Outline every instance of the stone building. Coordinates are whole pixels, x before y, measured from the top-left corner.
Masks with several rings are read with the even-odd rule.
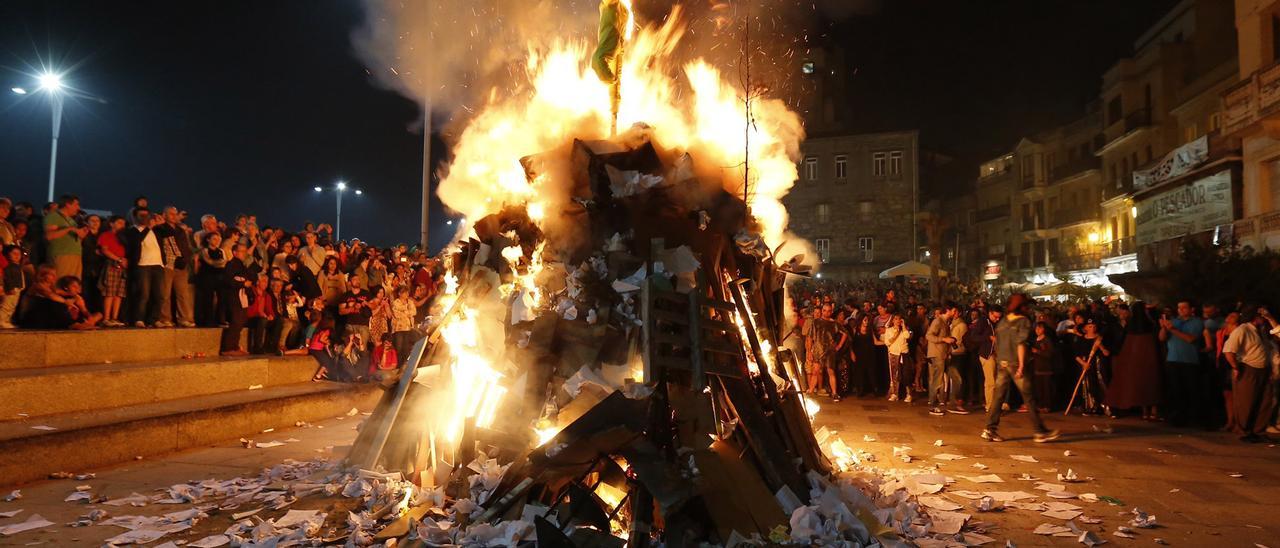
[[[891,132],[809,138],[802,145],[803,156],[798,170],[799,179],[784,200],[791,217],[790,230],[812,242],[818,250],[823,278],[850,280],[875,277],[882,270],[909,260],[922,243],[915,231],[914,217],[919,176],[918,132],[914,131]]]
[[[1235,0],[1235,23],[1238,41],[1238,82],[1223,94],[1222,135],[1241,139],[1242,161],[1241,217],[1234,225],[1234,236],[1240,243],[1257,248],[1280,249],[1280,0]]]

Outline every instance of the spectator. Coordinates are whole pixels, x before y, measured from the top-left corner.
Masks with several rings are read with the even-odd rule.
[[[1073,350],[1074,361],[1078,364],[1080,372],[1074,385],[1073,393],[1078,393],[1084,415],[1105,413],[1109,415],[1110,411],[1104,403],[1106,387],[1102,374],[1106,362],[1112,354],[1106,339],[1099,332],[1097,323],[1092,318],[1076,324],[1083,331],[1075,339]],[[1074,402],[1068,402],[1071,406]]]
[[[339,316],[344,320],[344,333],[359,333],[361,341],[368,340],[370,319],[372,315],[371,295],[358,285],[351,288],[337,299]]]
[[[268,348],[268,336],[272,331],[272,326],[276,318],[276,295],[271,294],[271,282],[266,274],[258,274],[249,292],[249,305],[246,311],[248,334],[248,352],[255,354],[263,354],[278,350],[273,348]]]
[[[394,292],[395,296],[391,303],[391,327],[393,343],[397,355],[401,360],[397,365],[402,365],[409,355],[417,337],[413,331],[417,309],[414,301],[410,298],[408,286],[402,286],[396,288]]]
[[[302,267],[300,261],[296,256],[291,255],[286,258],[285,265],[286,274],[288,275],[290,284],[300,295],[309,300],[322,298],[323,293],[316,278],[309,269]]]
[[[371,379],[380,373],[396,370],[399,365],[399,358],[398,353],[395,348],[390,334],[384,334],[378,346],[373,350],[367,374]]]
[[[14,318],[22,293],[26,288],[25,274],[23,268],[24,254],[19,246],[7,243],[3,248],[3,254],[5,265],[3,269],[3,293],[0,297],[0,329],[15,329]]]
[[[1033,390],[1041,413],[1048,413],[1053,406],[1054,384],[1053,380],[1058,359],[1056,344],[1052,336],[1054,332],[1046,322],[1036,322],[1034,330],[1034,338],[1029,347],[1032,354],[1032,359],[1034,375],[1033,382]]]
[[[1163,315],[1159,321],[1159,340],[1166,344],[1166,377],[1168,388],[1165,408],[1169,422],[1175,426],[1184,426],[1193,422],[1204,425],[1208,418],[1201,413],[1207,409],[1208,393],[1206,382],[1210,377],[1201,362],[1201,346],[1204,341],[1205,323],[1196,316],[1190,302],[1184,300],[1177,303],[1177,317],[1171,319]]]
[[[104,229],[102,218],[98,215],[89,215],[85,221],[86,234],[81,242],[82,254],[83,287],[86,301],[95,312],[101,312],[103,303],[99,281],[105,261],[99,249],[100,245],[99,240]]]
[[[1159,420],[1158,409],[1162,397],[1161,382],[1155,327],[1145,304],[1139,300],[1130,310],[1130,317],[1125,324],[1123,341],[1112,361],[1112,379],[1107,385],[1106,403],[1113,411],[1139,407],[1145,420]]]
[[[13,205],[10,198],[0,197],[0,245],[6,246],[15,244],[18,238],[15,229],[8,219],[13,212]]]
[[[181,220],[179,210],[173,206],[166,206],[163,211],[163,222],[156,225],[154,230],[161,246],[163,266],[163,275],[159,289],[159,313],[156,327],[173,327],[173,310],[176,309],[177,325],[183,327],[194,327],[194,307],[190,272],[193,267],[194,260],[189,229]]]
[[[44,237],[47,242],[47,259],[55,268],[59,277],[66,276],[74,276],[78,278],[82,276],[82,241],[88,233],[88,228],[79,227],[76,218],[80,210],[79,199],[73,195],[63,195],[57,203],[57,207],[48,212],[44,218]]]
[[[201,230],[194,232],[194,242],[197,247],[202,249],[206,247],[206,239],[209,235],[217,233],[221,235],[216,217],[210,214],[206,214],[201,217]]]
[[[1253,443],[1267,441],[1263,435],[1274,412],[1273,395],[1268,394],[1271,373],[1276,361],[1276,352],[1271,341],[1264,337],[1254,323],[1254,312],[1247,309],[1242,313],[1234,312],[1228,315],[1223,328],[1229,333],[1223,347],[1223,355],[1234,371],[1234,381],[1233,398],[1235,423],[1231,425],[1234,432],[1242,435],[1241,440]]]
[[[318,241],[317,234],[311,231],[307,231],[304,236],[305,245],[299,250],[299,258],[301,265],[311,271],[313,275],[318,277],[324,264],[326,257],[325,251]]]
[[[329,303],[338,303],[340,298],[354,285],[348,284],[347,275],[342,272],[337,257],[329,257],[324,260],[322,269],[316,279],[321,291],[321,296]],[[364,289],[363,285],[359,285],[360,289]]]
[[[906,387],[905,402],[909,404],[912,400],[910,386],[904,386],[905,381],[902,364],[905,356],[910,352],[908,342],[912,335],[901,315],[893,314],[885,329],[884,338],[888,354],[889,397],[887,401],[898,401],[901,389]],[[864,369],[874,368],[874,343],[870,336],[872,329],[872,318],[864,314],[859,324],[859,335],[855,335],[855,351],[864,354]],[[863,373],[874,378],[875,372]]]
[[[275,343],[277,349],[282,355],[288,352],[290,339],[298,330],[299,325],[307,300],[292,288],[286,288],[286,281],[281,279],[274,279],[270,282],[273,296],[277,302],[276,319],[272,339]]]
[[[134,207],[134,227],[125,233],[129,236],[125,240],[128,263],[132,268],[128,276],[134,326],[140,328],[154,325],[158,320],[161,301],[160,290],[164,278],[163,253],[158,239],[153,229],[163,221],[158,217],[152,217],[149,210],[144,207]]]
[[[195,309],[197,324],[203,327],[214,327],[222,324],[225,315],[220,313],[221,307],[218,303],[218,296],[228,258],[221,246],[223,237],[217,232],[210,232],[203,237],[204,245],[197,258],[197,269],[195,279],[196,292]]]
[[[103,264],[98,283],[104,317],[102,325],[108,327],[119,327],[125,325],[120,320],[120,308],[126,293],[126,282],[128,262],[124,240],[127,236],[125,220],[119,216],[112,216],[108,221],[108,227],[98,237],[98,249]]]
[[[242,356],[249,353],[240,346],[241,335],[247,322],[247,313],[250,303],[249,290],[253,285],[255,279],[245,263],[248,253],[246,244],[236,243],[232,249],[232,257],[228,261],[223,273],[221,288],[218,297],[225,307],[228,325],[223,331],[221,342],[221,354],[227,356]]]
[[[961,414],[966,413],[955,399],[962,380],[957,371],[953,376],[953,371],[948,365],[952,347],[958,340],[951,335],[951,320],[957,316],[957,308],[954,303],[949,302],[942,309],[940,313],[935,316],[926,333],[929,377],[928,387],[929,395],[928,402],[931,415],[939,416],[944,414],[944,406],[948,411]]]

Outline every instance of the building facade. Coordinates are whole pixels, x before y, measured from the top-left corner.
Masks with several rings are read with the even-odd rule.
[[[916,209],[919,171],[918,133],[914,131],[893,132],[809,138],[802,145],[803,156],[798,170],[799,179],[784,200],[791,217],[789,229],[813,243],[818,252],[822,277],[840,280],[852,280],[876,277],[879,272],[912,258],[912,251],[920,245],[913,220]]]
[[[1167,263],[1181,239],[1194,233],[1201,240],[1221,228],[1204,223],[1225,218],[1230,225],[1238,191],[1222,193],[1222,189],[1240,187],[1240,170],[1229,166],[1239,141],[1223,134],[1223,94],[1235,90],[1238,73],[1232,11],[1229,3],[1210,0],[1182,0],[1135,41],[1132,56],[1121,59],[1103,74],[1098,100],[1087,108],[1085,116],[1069,124],[1024,138],[1008,153],[981,165],[975,189],[979,243],[985,277],[989,283],[1014,282],[1052,283],[1062,281],[1083,285],[1111,285],[1116,276]],[[1210,187],[1220,202],[1190,212],[1201,216],[1196,223],[1165,214],[1188,196],[1203,197]]]
[[[1239,243],[1256,248],[1280,249],[1280,0],[1235,0],[1235,17],[1238,43],[1238,82],[1223,93],[1222,135],[1241,140],[1242,164],[1241,217],[1234,225],[1234,236]]]

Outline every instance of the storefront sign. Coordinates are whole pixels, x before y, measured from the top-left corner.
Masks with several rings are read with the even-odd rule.
[[[999,278],[1002,274],[1002,267],[1000,263],[995,261],[988,261],[985,265],[983,278],[986,280],[994,280]]]
[[[1209,150],[1208,135],[1207,135],[1183,145],[1167,154],[1161,161],[1150,169],[1133,171],[1133,187],[1135,191],[1139,191],[1150,188],[1189,172],[1207,160]]]
[[[1137,203],[1136,240],[1139,246],[1214,229],[1217,225],[1232,223],[1233,209],[1230,169],[1201,179],[1193,183],[1160,193]]]

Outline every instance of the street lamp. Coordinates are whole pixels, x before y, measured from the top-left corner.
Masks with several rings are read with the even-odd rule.
[[[334,185],[333,190],[336,196],[336,219],[334,235],[335,242],[340,241],[341,227],[342,197],[349,187],[346,182],[339,180]],[[323,186],[316,186],[312,188],[316,193],[324,192]],[[362,196],[364,192],[360,189],[352,189],[355,195]]]
[[[55,194],[57,148],[60,131],[64,99],[68,96],[93,100],[102,103],[107,103],[104,99],[80,92],[64,85],[63,75],[53,71],[46,71],[35,77],[39,87],[33,90],[18,86],[11,87],[11,92],[17,95],[27,95],[33,92],[44,92],[49,98],[51,103],[52,127],[48,195],[47,201],[53,202]]]

